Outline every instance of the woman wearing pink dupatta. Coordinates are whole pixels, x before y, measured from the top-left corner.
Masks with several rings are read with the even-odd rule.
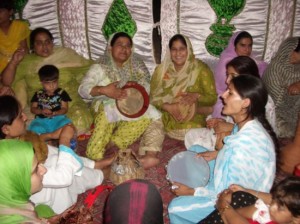
[[[226,65],[229,61],[238,56],[248,56],[255,60],[257,64],[259,71],[261,77],[267,66],[267,62],[257,60],[254,56],[252,52],[253,38],[248,32],[244,31],[240,31],[233,34],[226,49],[222,53],[219,61],[215,69],[214,74],[215,81],[216,85],[216,89],[219,97],[217,102],[214,107],[214,110],[212,116],[214,118],[223,118],[221,113],[223,105],[220,95],[225,91],[227,87],[226,82]]]

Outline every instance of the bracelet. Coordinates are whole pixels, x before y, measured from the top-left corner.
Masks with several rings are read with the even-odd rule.
[[[226,210],[231,208],[231,206],[229,204],[224,207],[219,209],[220,216],[221,215],[223,215],[226,211]]]

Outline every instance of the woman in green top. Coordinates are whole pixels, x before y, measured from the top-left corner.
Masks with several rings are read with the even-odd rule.
[[[77,54],[74,50],[67,48],[54,46],[54,39],[50,31],[44,28],[37,28],[30,33],[30,40],[32,53],[25,56],[18,52],[14,54],[12,59],[6,67],[2,74],[4,85],[8,86],[12,85],[15,92],[16,97],[22,105],[29,120],[33,119],[33,115],[29,112],[30,101],[35,92],[40,89],[40,82],[38,76],[38,72],[41,67],[45,65],[55,65],[59,70],[60,75],[59,86],[68,92],[72,100],[69,104],[69,107],[67,115],[70,118],[77,129],[79,135],[89,131],[92,121],[92,117],[88,108],[77,92],[80,82],[92,63],[92,61],[88,60]]]
[[[144,147],[143,150],[140,149],[140,154],[144,154],[141,151],[146,151],[146,156],[142,160],[144,167],[149,167],[158,164],[159,160],[156,156],[161,149],[164,133],[173,138],[183,140],[186,132],[192,128],[201,127],[205,127],[205,121],[206,115],[212,113],[212,106],[216,103],[217,97],[213,74],[208,66],[200,60],[195,58],[190,40],[181,34],[177,34],[169,40],[169,46],[162,64],[158,65],[153,74],[150,87],[150,103],[162,112],[162,122],[152,122],[143,136],[142,145],[152,145],[149,147]],[[157,147],[152,147],[154,144]]]

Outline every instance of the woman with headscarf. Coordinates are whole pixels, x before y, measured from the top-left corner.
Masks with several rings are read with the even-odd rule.
[[[135,118],[130,118],[121,114],[117,108],[116,100],[126,99],[128,93],[122,87],[126,84],[133,85],[137,83],[144,87],[147,91],[149,88],[150,75],[144,63],[137,55],[133,53],[133,42],[131,38],[127,33],[121,32],[114,34],[110,37],[105,55],[100,58],[99,62],[91,67],[79,86],[78,92],[83,99],[87,102],[91,102],[95,117],[93,133],[88,143],[86,152],[88,157],[94,159],[99,159],[103,157],[106,147],[110,142],[109,146],[115,144],[120,150],[125,149],[139,138],[153,119],[159,119],[160,115],[151,104],[143,116]]]
[[[14,54],[12,59],[8,64],[2,74],[3,84],[7,86],[11,85],[15,91],[16,97],[22,105],[23,108],[30,121],[34,118],[30,111],[30,101],[35,92],[40,89],[40,81],[38,77],[38,71],[42,66],[51,64],[56,66],[59,70],[60,75],[59,84],[70,96],[72,100],[69,104],[69,109],[67,115],[78,130],[78,135],[83,134],[89,131],[92,120],[91,114],[81,98],[78,96],[77,89],[84,74],[88,69],[92,62],[77,54],[74,50],[67,48],[54,46],[54,40],[53,36],[49,30],[41,27],[33,30],[30,35],[30,40],[32,53],[24,56],[21,52],[17,52]]]
[[[212,118],[223,118],[221,113],[223,105],[220,95],[225,91],[227,87],[226,82],[226,64],[234,58],[238,56],[248,56],[252,58],[257,64],[261,78],[268,64],[255,58],[255,56],[252,51],[253,39],[249,33],[245,31],[240,31],[233,34],[229,41],[228,45],[225,50],[221,53],[220,59],[215,69],[214,74],[217,92],[219,97],[217,102],[214,107],[214,110],[212,114]]]
[[[0,177],[1,181],[0,196],[0,223],[4,224],[13,223],[48,223],[45,221],[38,219],[36,214],[34,211],[34,206],[29,199],[32,194],[41,190],[43,186],[42,181],[43,177],[47,170],[43,165],[39,165],[32,146],[29,142],[17,141],[19,140],[9,140],[0,140]],[[53,211],[51,215],[54,215]]]
[[[140,148],[140,155],[146,151],[146,157],[141,160],[151,166],[159,162],[157,155],[161,148],[165,133],[172,138],[183,140],[186,133],[189,129],[204,127],[206,115],[205,110],[213,106],[217,97],[213,75],[209,67],[204,63],[195,57],[190,40],[187,37],[180,34],[176,34],[169,40],[169,47],[166,53],[165,58],[161,64],[157,66],[151,80],[150,103],[162,112],[162,121],[156,121],[151,124],[143,136],[142,143],[148,144],[152,141],[156,147],[146,147]]]
[[[279,137],[291,137],[295,135],[296,126],[297,124],[298,114],[300,110],[300,41],[300,37],[290,37],[285,40],[280,46],[275,57],[271,61],[263,77],[263,80],[267,88],[269,93],[273,99],[275,104],[276,110],[276,123]]]

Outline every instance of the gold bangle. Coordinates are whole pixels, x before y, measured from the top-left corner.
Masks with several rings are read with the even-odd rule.
[[[231,208],[231,206],[229,204],[224,207],[220,209],[219,210],[220,215],[223,215],[226,211],[226,210]]]

